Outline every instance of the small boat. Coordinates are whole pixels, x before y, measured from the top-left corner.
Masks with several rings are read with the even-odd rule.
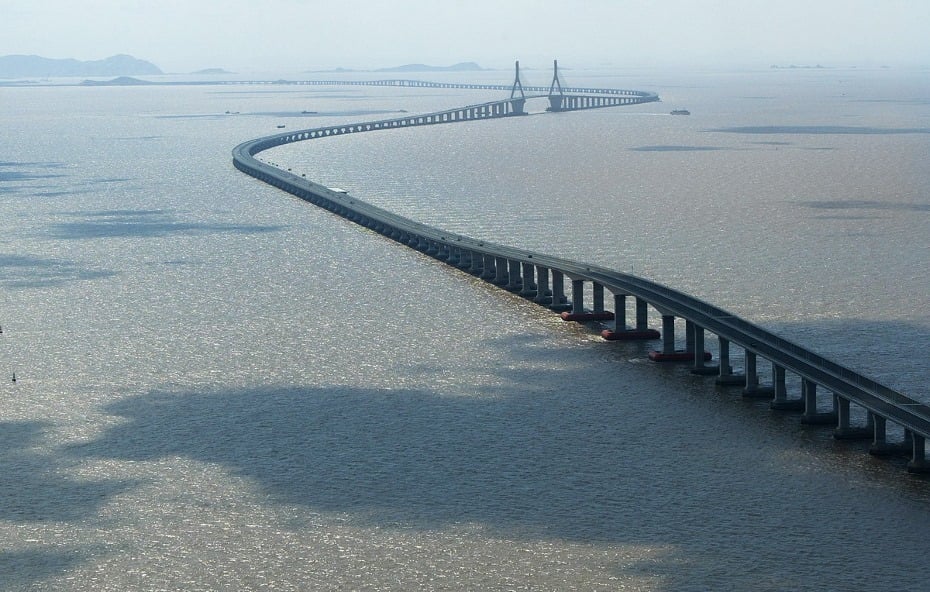
[[[281,129],[285,128],[285,125],[282,124],[280,125],[275,126],[279,129]]]
[[[670,112],[671,115],[689,115],[692,113],[686,109],[675,109]]]

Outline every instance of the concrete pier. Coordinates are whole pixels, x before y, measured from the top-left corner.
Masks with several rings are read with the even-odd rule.
[[[612,341],[653,340],[662,337],[658,331],[648,328],[646,303],[637,299],[636,326],[632,329],[627,327],[626,293],[614,293],[614,328],[606,329],[600,333],[605,340]],[[641,301],[644,306],[639,306]]]
[[[552,292],[549,285],[549,269],[543,266],[535,265],[537,281],[537,292],[533,302],[547,306],[552,304]]]
[[[572,305],[568,304],[564,291],[564,277],[563,272],[551,269],[552,287],[552,300],[549,306],[550,309],[559,312],[571,309]]]
[[[745,383],[742,395],[748,398],[756,398],[773,399],[775,392],[773,387],[760,385],[758,374],[757,359],[757,353],[746,349],[745,356]]]
[[[835,409],[827,412],[818,412],[817,407],[817,383],[807,378],[802,378],[802,398],[804,402],[804,410],[801,419],[801,424],[812,425],[837,425],[837,414]],[[835,404],[835,397],[832,398]]]
[[[719,372],[715,381],[717,385],[726,386],[737,386],[744,385],[746,380],[744,375],[734,374],[730,359],[730,341],[718,335],[719,359],[718,366]]]
[[[793,399],[789,399],[787,395],[785,368],[773,364],[773,384],[774,396],[770,406],[773,410],[792,411],[802,411],[805,407],[805,401],[803,398]]]
[[[837,409],[837,426],[834,431],[834,438],[838,440],[859,440],[868,439],[872,437],[874,429],[871,423],[875,420],[870,412],[867,416],[867,426],[851,426],[850,400],[843,397],[836,397]]]

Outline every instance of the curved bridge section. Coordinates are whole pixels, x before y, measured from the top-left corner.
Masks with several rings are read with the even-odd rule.
[[[742,387],[743,396],[769,398],[773,409],[800,411],[802,423],[832,425],[836,439],[871,439],[870,453],[881,456],[907,454],[909,472],[930,473],[925,447],[930,431],[930,408],[920,402],[702,300],[654,282],[627,273],[479,240],[422,224],[267,164],[256,158],[260,152],[284,144],[351,133],[522,115],[525,97],[468,106],[427,114],[287,132],[244,142],[233,150],[233,164],[240,171],[401,243],[561,313],[566,321],[614,321],[602,334],[606,340],[661,339],[661,347],[649,354],[657,362],[675,361],[691,364],[693,373],[715,375],[717,384]],[[565,110],[640,103],[659,100],[653,93],[588,89],[591,101],[579,101]],[[734,374],[730,365],[730,345],[744,349],[745,373]],[[719,344],[719,361],[712,365],[703,347],[707,333],[717,336]],[[686,350],[675,350],[675,318],[686,319]],[[756,368],[760,358],[772,363],[771,384],[762,385]],[[788,371],[800,378],[801,393],[789,398],[785,381]],[[647,327],[649,305],[662,315],[662,333]],[[903,439],[890,441],[886,430],[889,421],[903,430]],[[627,298],[635,302],[632,327],[627,325]],[[833,395],[819,397],[829,408],[818,409],[818,387]],[[605,309],[605,289],[613,295],[613,311]],[[589,286],[593,309],[585,308],[585,286]],[[490,88],[483,84],[468,88]]]

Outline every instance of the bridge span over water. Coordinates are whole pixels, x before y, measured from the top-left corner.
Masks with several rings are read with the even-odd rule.
[[[869,453],[881,456],[908,455],[907,471],[930,474],[930,463],[926,456],[926,441],[930,434],[930,407],[716,306],[679,291],[631,274],[481,240],[431,227],[367,203],[341,191],[330,189],[256,158],[260,152],[286,144],[342,134],[524,115],[526,100],[544,98],[550,102],[547,111],[569,111],[658,101],[655,93],[610,89],[562,89],[556,71],[547,94],[527,95],[519,83],[519,69],[514,85],[458,85],[454,87],[511,91],[511,98],[431,113],[285,132],[244,142],[233,150],[233,166],[245,173],[394,240],[560,313],[565,321],[610,322],[612,327],[601,332],[605,340],[659,339],[662,345],[649,355],[654,361],[689,363],[694,374],[714,375],[716,384],[741,388],[743,397],[769,398],[771,409],[800,412],[801,423],[833,426],[834,437],[841,440],[870,439]],[[349,82],[329,81],[307,84],[351,84],[433,86],[427,82],[394,81]],[[742,348],[746,365],[742,374],[735,374],[730,363],[731,346]],[[686,348],[676,351],[675,318],[685,318]],[[711,363],[704,347],[707,334],[715,335],[719,345],[718,361]],[[771,384],[762,384],[757,370],[760,357],[772,365]],[[788,372],[800,379],[800,394],[789,397],[786,378]],[[662,316],[662,332],[648,327],[650,305]],[[904,436],[895,440],[889,439],[888,421]],[[585,286],[589,286],[593,309],[585,308]],[[612,311],[605,308],[605,290],[613,295]],[[633,301],[631,325],[627,325],[628,299]]]

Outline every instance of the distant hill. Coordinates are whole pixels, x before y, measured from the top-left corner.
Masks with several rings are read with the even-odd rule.
[[[140,60],[128,55],[116,55],[102,60],[88,61],[81,61],[73,59],[54,59],[31,55],[9,55],[0,57],[0,78],[51,77],[92,76],[125,76],[163,74],[160,69],[148,61]]]
[[[130,86],[149,85],[158,84],[155,83],[127,76],[121,76],[111,80],[101,81],[87,79],[83,80],[81,84],[87,86]]]
[[[373,71],[380,72],[429,72],[452,71],[456,72],[463,71],[480,71],[484,69],[475,62],[464,62],[448,66],[433,66],[422,64],[410,64],[387,68],[378,69]]]

